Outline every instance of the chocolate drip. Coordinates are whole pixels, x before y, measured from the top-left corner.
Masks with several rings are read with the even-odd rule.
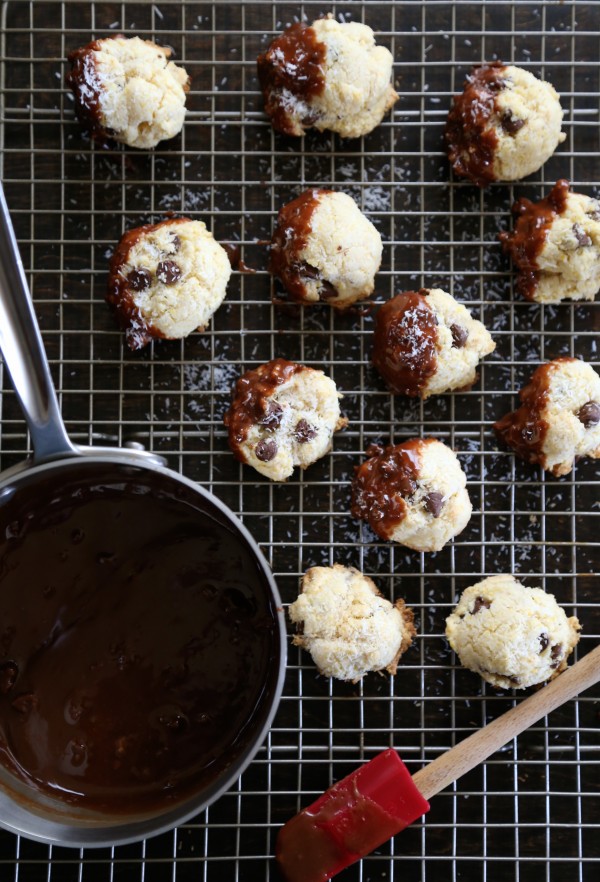
[[[66,85],[73,91],[75,113],[84,127],[88,129],[94,138],[104,139],[111,133],[104,128],[100,98],[102,91],[102,84],[98,74],[95,53],[102,50],[102,40],[95,40],[68,54],[68,60],[71,64],[71,69],[66,75],[65,79]],[[116,34],[104,39],[124,39],[122,34]]]
[[[312,230],[312,216],[322,196],[332,191],[314,189],[309,189],[280,209],[271,245],[269,264],[269,271],[280,280],[292,300],[303,303],[307,298],[307,282],[314,280],[323,280],[320,271],[302,259],[301,254],[306,247]],[[328,290],[324,281],[320,284],[326,297]]]
[[[280,406],[269,400],[279,386],[289,381],[296,374],[309,368],[278,358],[247,372],[237,381],[231,406],[224,417],[224,423],[228,428],[230,448],[238,460],[245,461],[241,447],[253,425],[261,424],[268,428],[276,428],[281,419],[281,413],[276,408]]]
[[[518,409],[506,415],[494,424],[494,429],[499,439],[514,450],[517,455],[531,463],[543,462],[543,443],[549,426],[542,415],[547,401],[551,377],[557,363],[575,361],[571,358],[560,358],[540,366],[534,373],[529,382],[519,393],[521,405]]]
[[[427,301],[426,290],[422,289],[419,293],[411,291],[399,294],[383,305],[376,315],[372,360],[375,367],[382,376],[393,393],[417,397],[437,368],[436,346],[437,336],[437,319]]]
[[[501,232],[498,237],[505,253],[510,255],[518,269],[517,288],[526,299],[533,301],[539,279],[539,270],[537,259],[546,241],[549,230],[555,219],[566,211],[570,183],[565,179],[561,179],[554,186],[547,197],[536,203],[522,197],[514,203],[512,210],[515,219],[514,230],[510,232]]]
[[[128,231],[122,236],[113,254],[110,262],[106,301],[113,309],[120,327],[125,330],[127,342],[130,349],[135,350],[142,348],[154,338],[160,338],[164,335],[142,316],[135,302],[134,293],[144,290],[150,286],[152,279],[150,272],[144,268],[137,267],[127,272],[125,268],[130,262],[130,254],[135,245],[144,237],[165,226],[176,226],[191,221],[188,217],[171,218],[154,225],[143,225]],[[181,275],[180,268],[168,259],[159,264],[158,270],[164,264],[173,264]],[[161,281],[165,281],[174,274],[168,271]],[[174,235],[173,241],[180,238]]]
[[[258,56],[257,63],[258,78],[265,102],[265,113],[270,116],[273,127],[276,131],[289,135],[299,135],[298,127],[308,127],[314,123],[316,116],[310,108],[310,100],[323,92],[325,87],[324,64],[327,50],[325,44],[318,40],[316,30],[299,21],[289,27],[271,43],[266,52]]]
[[[355,474],[352,485],[352,495],[351,512],[354,517],[366,521],[374,532],[382,538],[389,539],[395,528],[406,516],[407,508],[406,499],[413,496],[417,488],[421,462],[420,455],[422,446],[430,442],[419,439],[412,439],[399,445],[389,445],[355,468]]]
[[[466,79],[463,92],[454,97],[452,106],[448,116],[444,136],[447,143],[449,159],[455,174],[467,178],[476,184],[483,187],[496,179],[494,171],[494,159],[499,137],[490,121],[492,116],[498,112],[496,101],[497,95],[506,85],[505,72],[506,66],[499,61],[473,69]]]

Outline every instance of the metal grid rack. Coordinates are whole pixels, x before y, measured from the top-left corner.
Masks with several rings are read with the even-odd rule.
[[[551,592],[585,628],[576,656],[595,645],[600,629],[600,600],[597,587],[598,474],[593,462],[580,461],[571,476],[557,480],[497,449],[490,424],[515,403],[514,393],[541,360],[573,353],[597,365],[598,310],[593,304],[546,307],[523,302],[513,291],[513,276],[495,237],[507,226],[515,193],[538,197],[559,177],[567,176],[579,190],[599,194],[600,4],[596,2],[441,2],[267,2],[71,2],[15,0],[1,4],[2,176],[68,429],[82,443],[137,440],[167,456],[171,465],[209,488],[242,516],[269,559],[286,603],[295,598],[300,575],[310,565],[339,561],[363,568],[389,597],[403,596],[416,613],[419,635],[394,678],[371,675],[357,685],[319,678],[308,656],[291,647],[284,697],[272,731],[256,759],[234,788],[191,824],[143,844],[84,852],[45,846],[0,833],[0,882],[170,882],[277,879],[272,857],[277,827],[331,783],[386,746],[394,746],[414,770],[514,704],[517,696],[495,690],[458,665],[443,637],[444,620],[461,589],[486,575],[508,570]],[[598,879],[598,690],[591,690],[534,727],[434,800],[430,814],[339,879],[426,882],[442,879],[517,880],[530,873],[551,881]],[[278,206],[311,184],[337,187],[353,195],[381,232],[386,246],[375,298],[379,303],[401,289],[437,284],[462,299],[493,332],[497,345],[473,390],[419,402],[390,396],[369,364],[373,312],[334,315],[326,308],[276,308],[271,304],[265,247]],[[341,18],[368,22],[393,52],[399,103],[375,132],[358,142],[312,133],[294,142],[275,136],[262,113],[254,58],[283,25],[303,15],[310,19],[331,10]],[[108,255],[124,229],[163,217],[166,210],[204,219],[222,242],[239,242],[244,262],[258,272],[233,274],[227,299],[207,332],[130,354],[103,301]],[[517,186],[495,185],[485,191],[451,180],[440,142],[449,102],[472,63],[499,57],[549,79],[561,94],[568,139],[538,174]],[[67,52],[95,37],[116,32],[148,36],[171,46],[192,77],[188,117],[181,136],[149,153],[101,149],[80,133],[64,83]],[[232,459],[221,422],[232,382],[240,372],[278,355],[319,366],[336,379],[350,425],[329,456],[285,485],[272,485]],[[475,510],[468,529],[440,554],[423,555],[379,541],[349,517],[349,481],[369,442],[405,439],[416,434],[439,437],[458,450]],[[2,381],[0,449],[3,467],[23,458],[29,442],[7,378]]]

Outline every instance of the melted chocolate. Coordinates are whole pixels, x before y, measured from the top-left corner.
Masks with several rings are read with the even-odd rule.
[[[312,228],[311,223],[312,217],[322,195],[331,191],[315,189],[309,189],[280,209],[271,245],[269,264],[269,271],[280,280],[292,300],[304,303],[307,299],[306,282],[321,278],[320,270],[306,263],[300,256],[307,245]]]
[[[234,270],[238,269],[241,254],[240,247],[237,243],[220,243],[227,255],[231,268]]]
[[[533,300],[539,279],[539,271],[537,259],[546,241],[549,229],[555,219],[565,211],[569,192],[569,182],[562,178],[554,186],[547,197],[535,203],[523,197],[514,203],[512,210],[515,217],[515,223],[513,232],[501,232],[498,237],[505,253],[510,255],[519,271],[516,284],[519,292],[528,300]]]
[[[246,439],[252,426],[260,424],[271,430],[277,429],[282,417],[281,406],[269,400],[279,385],[289,381],[296,373],[308,369],[301,365],[278,358],[247,372],[237,381],[231,406],[223,420],[229,431],[229,445],[237,459],[246,462],[241,446]],[[276,447],[274,454],[268,458],[272,459],[276,453]]]
[[[412,439],[396,446],[390,445],[382,449],[376,447],[377,452],[359,466],[355,466],[355,474],[352,484],[352,494],[351,513],[353,517],[366,521],[374,532],[384,539],[389,539],[395,528],[404,518],[407,512],[406,499],[413,496],[417,488],[421,462],[420,453],[423,445],[428,443],[428,440]]]
[[[257,560],[216,509],[196,492],[159,474],[130,467],[84,463],[53,471],[3,496],[0,553],[0,763],[35,789],[81,807],[118,814],[153,811],[178,802],[211,783],[236,760],[262,726],[266,716],[265,702],[275,689],[277,664],[277,612],[266,592]]]
[[[128,231],[122,236],[113,254],[110,262],[106,301],[112,307],[120,327],[124,330],[129,348],[133,350],[141,349],[153,339],[164,338],[162,332],[143,317],[135,302],[134,293],[148,288],[152,282],[152,276],[146,268],[138,267],[125,271],[130,262],[130,253],[134,246],[144,237],[165,226],[174,226],[191,221],[187,217],[171,218],[154,225],[146,224]],[[164,275],[160,280],[168,284],[172,284],[177,280],[167,281],[173,274],[167,267],[163,267]],[[166,259],[157,268],[160,274],[162,264],[170,264],[174,262]],[[177,246],[178,237],[174,234],[172,242]],[[180,274],[180,268],[174,264]]]
[[[426,292],[423,288],[420,292],[405,292],[397,295],[382,306],[376,315],[372,361],[375,367],[382,376],[393,393],[411,396],[419,396],[428,379],[435,373],[437,365],[436,351],[437,331],[437,319],[427,300]]]
[[[549,424],[541,417],[547,401],[551,377],[557,363],[575,361],[571,358],[558,358],[537,368],[529,382],[519,393],[521,405],[518,409],[506,415],[493,426],[499,439],[514,450],[519,457],[531,463],[543,462],[543,445]]]
[[[494,126],[490,124],[491,117],[497,112],[496,95],[505,87],[504,73],[507,67],[499,61],[473,69],[466,79],[463,92],[454,97],[452,106],[448,116],[444,136],[447,143],[449,160],[456,175],[467,178],[479,186],[485,186],[496,179],[494,172],[494,158],[499,139]],[[511,134],[514,135],[522,126],[518,126]]]
[[[317,117],[310,107],[310,99],[323,93],[325,87],[324,64],[327,50],[325,44],[319,41],[315,30],[300,21],[290,26],[280,36],[273,40],[266,52],[258,56],[257,63],[258,78],[265,102],[265,113],[270,117],[274,130],[289,135],[301,135],[305,127],[311,126]]]
[[[66,75],[65,79],[66,85],[73,91],[75,113],[84,127],[88,129],[95,139],[104,139],[114,133],[103,126],[103,114],[100,103],[100,99],[103,89],[97,70],[95,53],[102,50],[102,40],[95,40],[84,46],[68,54],[68,59],[71,64],[71,69]],[[104,39],[112,39],[123,38],[122,34],[116,34]]]

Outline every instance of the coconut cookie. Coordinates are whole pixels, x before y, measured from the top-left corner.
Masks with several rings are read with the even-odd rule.
[[[482,322],[472,318],[468,310],[449,294],[439,289],[422,289],[418,292],[403,292],[385,303],[376,315],[372,360],[375,367],[382,376],[393,393],[424,398],[455,389],[466,389],[476,381],[478,361],[495,349],[495,344]]]
[[[356,474],[353,480],[351,512],[353,516],[366,521],[374,532],[383,539],[394,541],[415,550],[433,552],[441,550],[447,542],[463,530],[471,517],[472,507],[466,487],[466,477],[454,452],[444,444],[434,439],[412,439],[396,446],[391,445],[384,448],[374,445],[367,450],[368,459],[355,469]]]
[[[393,604],[382,596],[373,581],[354,568],[335,564],[331,567],[312,567],[303,577],[299,598],[289,606],[290,620],[298,626],[299,632],[292,641],[308,651],[320,672],[325,676],[355,682],[371,671],[385,670],[395,675],[399,659],[411,644],[416,633],[413,622],[413,612],[399,599]]]
[[[495,181],[517,181],[538,170],[550,157],[566,136],[561,130],[563,112],[556,92],[551,85],[520,68],[496,62],[475,68],[467,78],[463,92],[455,98],[446,123],[445,136],[450,163],[456,175],[467,178],[480,187]]]
[[[229,435],[229,445],[237,459],[252,466],[261,474],[275,481],[283,481],[291,476],[295,467],[306,468],[322,457],[331,449],[334,432],[344,427],[348,421],[340,416],[339,395],[334,381],[318,370],[278,358],[247,372],[237,381],[232,404],[224,419]]]
[[[557,477],[572,471],[576,457],[600,458],[600,377],[590,365],[578,359],[565,357],[556,359],[540,366],[519,394],[521,406],[494,424],[496,435],[520,457],[530,463],[537,463]]]
[[[368,134],[376,127],[398,98],[391,82],[393,58],[388,49],[376,45],[373,31],[366,25],[354,22],[337,22],[330,14],[308,25],[300,22],[290,26],[257,58],[258,75],[265,102],[265,110],[275,130],[287,135],[302,136],[308,128],[334,131],[344,137],[353,138]]]
[[[337,309],[345,309],[356,301],[368,297],[374,289],[374,279],[381,263],[382,251],[382,238],[374,226],[362,213],[352,198],[343,193],[311,188],[280,209],[271,245],[269,269],[272,274],[279,278],[292,300],[308,304],[325,302]]]
[[[569,192],[569,181],[562,179],[557,182],[546,198],[536,203],[522,197],[513,206],[515,221],[513,233],[503,232],[498,235],[505,252],[511,256],[518,269],[517,288],[526,299],[543,303],[558,303],[565,299],[578,300],[592,300],[600,288],[600,202],[583,194]]]
[[[568,618],[553,596],[540,589],[525,587],[511,575],[499,575],[485,579],[464,591],[456,608],[446,620],[446,635],[452,648],[457,654],[463,666],[481,675],[487,682],[504,689],[529,687],[553,678],[567,667],[568,657],[579,640],[580,625],[576,617]]]
[[[140,349],[154,338],[176,339],[188,336],[193,330],[203,330],[224,299],[231,271],[226,251],[216,242],[204,223],[186,218],[172,218],[154,225],[147,225],[128,231],[121,239],[111,259],[106,300],[113,308],[131,349]]]
[[[91,132],[94,137],[109,138],[132,147],[144,149],[154,148],[160,141],[172,138],[182,130],[186,110],[185,102],[190,80],[185,70],[170,61],[171,49],[137,37],[127,38],[120,34],[108,38],[95,40],[68,55],[72,68],[66,77],[66,83],[72,89],[75,100],[75,110],[80,120]]]

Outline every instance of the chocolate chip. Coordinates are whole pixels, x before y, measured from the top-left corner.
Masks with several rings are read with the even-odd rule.
[[[589,217],[596,222],[600,222],[600,206],[597,208],[593,209],[585,214]]]
[[[477,596],[474,601],[473,606],[471,610],[471,614],[475,614],[479,613],[482,608],[489,609],[491,605],[491,601],[481,596]]]
[[[175,235],[173,235],[171,241],[172,246],[173,250],[175,253],[179,251],[181,247],[181,240],[179,236]]]
[[[547,633],[543,632],[538,637],[540,644],[540,651],[539,649],[540,654],[546,649],[549,644],[549,637]]]
[[[305,279],[312,280],[321,278],[321,273],[319,269],[311,265],[306,262],[303,262],[299,269],[301,276]]]
[[[438,492],[431,492],[425,496],[424,501],[426,510],[436,518],[440,516],[444,503],[442,494]]]
[[[586,247],[592,245],[592,240],[588,234],[585,231],[581,225],[577,223],[573,225],[573,232],[575,236],[580,247]]]
[[[268,462],[274,459],[277,453],[278,449],[276,442],[273,440],[263,439],[258,442],[255,448],[255,454],[258,459],[263,462]]]
[[[16,663],[12,661],[8,661],[0,665],[0,693],[6,695],[13,687],[16,681],[18,674],[18,667]]]
[[[502,115],[500,122],[501,126],[506,133],[513,136],[526,125],[526,121],[517,117],[514,117],[510,110],[506,110]]]
[[[554,660],[561,659],[562,655],[563,648],[561,643],[557,643],[551,647],[551,658]]]
[[[315,438],[317,434],[317,429],[306,421],[305,419],[300,419],[296,425],[295,430],[295,436],[300,443],[305,443]]]
[[[511,675],[507,677],[507,678],[512,685],[517,686],[519,685],[521,681],[520,678],[512,675]]]
[[[583,424],[586,429],[596,426],[600,421],[600,403],[593,401],[589,401],[581,407],[577,414],[579,421]]]
[[[157,277],[159,281],[167,285],[173,285],[182,277],[182,269],[172,260],[165,260],[160,262],[159,263],[157,269]]]
[[[136,291],[140,291],[144,290],[150,286],[152,281],[152,274],[147,269],[137,268],[131,270],[128,274],[127,279],[130,288]]]
[[[453,348],[463,348],[465,345],[468,338],[468,333],[467,329],[462,326],[453,323],[450,327],[451,332],[453,341]]]
[[[320,287],[319,294],[321,300],[326,300],[336,298],[338,295],[338,291],[330,282],[323,280]]]
[[[280,424],[283,417],[283,407],[275,401],[269,401],[266,406],[264,415],[261,420],[261,424],[270,429],[276,429]]]
[[[320,115],[318,111],[309,111],[302,119],[302,125],[306,127],[310,127],[319,119]]]

